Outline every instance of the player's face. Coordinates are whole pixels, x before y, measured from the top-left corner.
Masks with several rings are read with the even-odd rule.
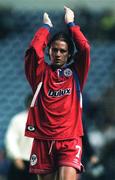
[[[57,67],[62,67],[66,64],[69,57],[70,56],[68,50],[68,44],[66,42],[59,40],[57,40],[53,42],[49,51],[50,58],[53,65]]]

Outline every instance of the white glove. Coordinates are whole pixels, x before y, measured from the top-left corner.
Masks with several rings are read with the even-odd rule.
[[[74,12],[69,8],[65,6],[64,5],[65,17],[65,23],[75,22],[74,21]]]
[[[45,12],[43,16],[43,23],[46,24],[47,24],[51,27],[53,27],[53,25],[47,13]]]

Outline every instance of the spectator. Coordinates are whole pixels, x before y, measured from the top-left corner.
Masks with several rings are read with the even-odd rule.
[[[27,95],[29,96],[25,99],[25,103],[26,109],[18,114],[17,114],[12,118],[7,130],[5,138],[5,144],[7,156],[11,161],[11,163],[8,174],[8,180],[37,180],[37,176],[29,173],[28,166],[29,168],[29,158],[33,140],[32,138],[28,138],[24,136],[25,124],[27,119],[28,109],[31,99],[32,101],[32,97],[31,95]]]

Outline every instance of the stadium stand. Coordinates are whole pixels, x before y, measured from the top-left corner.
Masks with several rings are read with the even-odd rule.
[[[0,11],[1,18],[0,21],[2,26],[0,34],[0,125],[0,149],[4,149],[4,138],[7,128],[12,116],[16,114],[24,109],[24,100],[27,94],[31,92],[31,89],[26,79],[24,71],[24,55],[27,48],[33,36],[33,35],[41,25],[43,11],[35,12],[26,12],[22,11],[18,12],[12,11],[8,14],[3,13],[3,17]],[[92,35],[91,32],[91,27],[90,27],[93,22],[92,18],[91,20],[92,14],[90,17],[91,22],[88,26],[89,33],[88,35],[87,28],[87,20],[89,21],[89,15],[87,19],[85,15],[82,19],[80,23],[84,30],[90,41],[91,47],[91,67],[89,73],[88,80],[84,90],[84,94],[86,94],[88,99],[91,103],[94,102],[93,106],[90,113],[88,112],[90,114],[91,120],[87,120],[89,121],[88,125],[93,123],[95,124],[94,121],[91,123],[92,119],[95,119],[96,115],[100,123],[105,123],[105,121],[100,122],[100,118],[104,115],[104,111],[99,107],[103,114],[100,116],[97,109],[97,104],[95,108],[95,101],[98,105],[98,101],[99,102],[103,103],[102,99],[108,90],[115,86],[115,45],[114,41],[111,41],[107,39],[101,40],[94,38],[93,40],[92,38],[97,31],[95,27],[96,23],[96,18],[100,17],[95,15],[95,21],[93,26]],[[63,30],[67,27],[61,26],[63,19],[63,17],[61,13],[54,12],[50,12],[51,19],[54,23],[54,32],[59,30]],[[111,171],[110,169],[106,174],[106,177],[110,177]],[[112,173],[112,177],[109,179],[113,180],[115,179],[115,175]],[[107,169],[108,160],[106,160],[105,162]],[[111,107],[114,104],[109,103]],[[110,106],[107,110],[112,109]],[[47,53],[46,58],[48,62]],[[98,122],[96,123],[100,126]],[[112,172],[115,172],[114,169]],[[102,104],[99,105],[102,106]],[[114,117],[113,120],[114,123]]]

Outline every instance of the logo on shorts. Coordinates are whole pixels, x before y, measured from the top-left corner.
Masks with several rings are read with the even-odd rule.
[[[68,68],[67,67],[64,71],[64,75],[67,77],[73,76],[72,75],[72,70]]]
[[[32,166],[36,165],[37,161],[37,157],[36,154],[32,154],[30,161],[30,165]]]
[[[27,125],[27,130],[32,132],[35,131],[35,127],[31,126],[30,124],[28,127]]]

